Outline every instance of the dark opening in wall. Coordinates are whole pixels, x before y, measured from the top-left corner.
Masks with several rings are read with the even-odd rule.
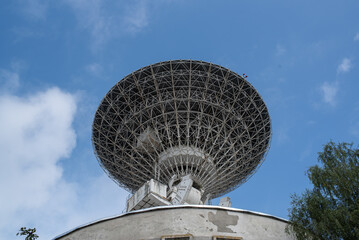
[[[186,235],[177,235],[163,236],[162,235],[161,240],[192,240],[192,235],[188,234],[184,234]]]
[[[243,240],[243,239],[242,237],[238,237],[224,236],[213,236],[213,238],[211,239],[216,240]]]

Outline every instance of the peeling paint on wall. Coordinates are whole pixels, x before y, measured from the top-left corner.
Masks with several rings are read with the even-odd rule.
[[[238,221],[238,216],[233,215],[229,215],[227,211],[216,211],[215,214],[211,212],[208,213],[208,220],[218,227],[217,231],[220,232],[234,233],[234,231],[226,226],[235,225],[237,225]]]

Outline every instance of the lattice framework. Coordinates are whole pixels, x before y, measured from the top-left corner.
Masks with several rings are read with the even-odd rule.
[[[173,175],[182,176],[191,174],[195,181],[206,194],[211,194],[211,199],[220,196],[234,189],[247,180],[262,162],[269,147],[271,135],[271,122],[266,105],[256,90],[244,78],[228,69],[207,62],[188,60],[177,60],[158,63],[142,68],[130,74],[120,81],[110,90],[102,101],[96,112],[93,125],[93,145],[100,164],[110,177],[122,187],[132,192],[136,191],[142,184],[153,178],[167,185]]]

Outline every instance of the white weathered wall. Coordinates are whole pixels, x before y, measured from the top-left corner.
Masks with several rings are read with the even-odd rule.
[[[99,221],[89,225],[76,229],[65,235],[55,238],[57,240],[96,240],[101,239],[112,240],[159,239],[163,236],[170,235],[181,235],[188,234],[192,235],[194,240],[212,239],[213,236],[224,236],[241,237],[245,240],[290,240],[294,238],[285,234],[286,221],[272,216],[245,211],[237,209],[209,206],[185,206],[179,206],[163,207],[141,210],[137,212],[132,212],[106,220]]]

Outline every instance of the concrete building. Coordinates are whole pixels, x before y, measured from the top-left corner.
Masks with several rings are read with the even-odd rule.
[[[266,214],[226,207],[202,205],[180,205],[178,206],[171,206],[147,208],[100,220],[81,226],[55,238],[57,240],[97,240],[101,239],[105,240],[127,240],[132,239],[155,240],[235,240],[241,239],[244,240],[294,240],[295,238],[286,234],[285,229],[287,222],[286,220]]]

